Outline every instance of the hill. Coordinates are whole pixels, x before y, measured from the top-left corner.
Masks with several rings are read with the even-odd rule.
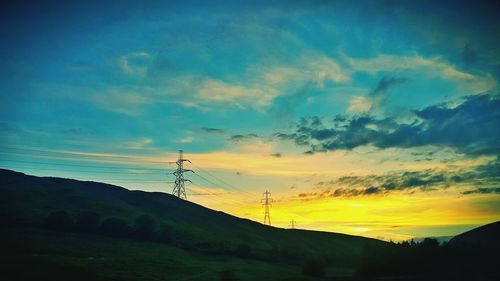
[[[500,233],[500,220],[471,230],[458,235],[451,239],[450,243],[455,245],[464,246],[482,247],[495,248],[500,249],[500,239],[499,241]]]
[[[34,229],[45,226],[48,218],[56,212],[65,212],[73,219],[83,212],[91,212],[97,214],[101,222],[108,218],[122,219],[129,228],[137,224],[137,218],[145,215],[153,219],[155,229],[169,229],[168,243],[160,246],[167,253],[180,251],[187,255],[209,255],[200,259],[199,263],[206,264],[201,260],[208,260],[210,256],[233,256],[271,267],[274,262],[281,268],[300,266],[305,260],[315,258],[330,267],[342,268],[348,271],[358,266],[365,250],[383,247],[389,243],[373,239],[336,233],[269,227],[246,219],[237,218],[222,212],[215,211],[168,194],[156,192],[132,191],[121,187],[101,183],[49,177],[36,177],[8,170],[0,169],[0,215],[4,218],[3,225],[9,235],[2,237],[2,242],[9,241],[9,245],[24,245],[26,241],[44,241],[31,246],[54,243],[62,247],[61,242],[68,239],[55,232]],[[92,233],[84,237],[79,234],[71,234],[73,238],[69,243],[79,240],[78,245],[85,244],[97,251],[102,253],[101,245],[106,244],[102,238]],[[90,238],[94,243],[84,242]],[[17,237],[26,237],[21,242]],[[56,241],[52,241],[50,237],[57,237]],[[69,250],[79,248],[76,245]],[[27,252],[31,255],[40,253]],[[126,242],[111,242],[117,244]]]

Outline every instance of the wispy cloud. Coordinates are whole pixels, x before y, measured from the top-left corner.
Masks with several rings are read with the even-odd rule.
[[[253,140],[260,138],[262,137],[256,134],[251,133],[249,134],[242,134],[232,135],[228,140],[234,143],[239,143],[244,141]]]
[[[237,83],[231,84],[218,80],[208,79],[203,81],[197,93],[197,97],[203,100],[217,103],[222,102],[230,102],[240,108],[252,107],[257,109],[268,106],[277,95],[277,91],[271,88],[249,87]]]
[[[152,60],[152,56],[146,52],[134,52],[129,54],[121,56],[118,60],[118,64],[122,72],[126,74],[143,76],[147,75],[148,65]]]
[[[179,143],[184,144],[190,143],[194,141],[194,138],[190,136],[185,136],[187,137],[180,138],[175,140],[175,142]]]
[[[342,53],[342,58],[350,67],[351,71],[356,72],[366,72],[371,74],[388,73],[408,74],[411,73],[422,73],[429,77],[443,78],[455,81],[465,88],[468,92],[481,93],[495,88],[497,83],[495,78],[487,72],[483,72],[479,74],[470,73],[459,69],[454,65],[450,63],[441,57],[426,57],[418,54],[412,55],[381,54],[374,57],[361,59],[349,57]]]
[[[354,96],[351,100],[349,106],[347,110],[347,112],[352,113],[365,113],[369,111],[373,106],[371,99],[361,96]]]
[[[132,116],[136,116],[141,115],[144,111],[144,106],[153,102],[150,96],[147,92],[142,92],[134,91],[134,89],[129,89],[111,88],[106,90],[98,92],[94,94],[90,95],[90,100],[97,106],[108,111],[120,113]]]
[[[371,99],[371,105],[370,110],[375,110],[384,105],[384,104],[388,98],[388,91],[392,88],[399,84],[406,82],[409,79],[398,77],[391,77],[385,76],[381,79],[380,79],[376,87],[368,94]]]
[[[201,130],[207,133],[216,134],[222,134],[226,133],[226,130],[217,128],[206,127],[202,127]]]
[[[140,139],[126,143],[125,148],[135,150],[140,150],[144,149],[153,144],[153,140],[150,138],[140,138]]]

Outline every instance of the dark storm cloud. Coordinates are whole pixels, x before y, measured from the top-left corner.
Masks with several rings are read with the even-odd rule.
[[[471,155],[498,155],[500,151],[500,131],[497,126],[500,122],[500,99],[490,94],[471,96],[466,97],[461,104],[455,107],[450,107],[443,105],[437,105],[414,111],[414,121],[410,123],[400,123],[393,117],[382,119],[377,119],[371,116],[357,116],[349,118],[342,118],[336,117],[333,121],[333,125],[327,127],[316,117],[304,118],[296,124],[294,132],[288,134],[276,132],[275,137],[294,141],[297,145],[310,147],[310,152],[322,152],[341,149],[350,149],[369,144],[381,148],[399,147],[404,148],[431,145],[450,147]]]

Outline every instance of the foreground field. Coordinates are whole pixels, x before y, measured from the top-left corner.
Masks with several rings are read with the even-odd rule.
[[[249,259],[242,259],[229,256],[217,256],[188,251],[164,244],[110,238],[93,235],[57,232],[28,228],[3,229],[0,234],[1,248],[1,261],[2,275],[11,277],[3,280],[185,280],[310,280],[301,276],[301,267],[297,265],[291,265],[278,263],[270,263]],[[328,269],[337,273],[348,274],[349,270]]]
[[[276,280],[280,281],[321,280],[326,281],[353,280],[440,280],[500,280],[496,262],[500,246],[497,238],[500,232],[500,221],[477,228],[457,236],[441,246],[435,239],[425,239],[419,243],[390,243],[378,240],[344,234],[271,227],[203,207],[167,194],[132,191],[116,186],[99,183],[57,178],[42,178],[0,169],[0,275],[3,280],[225,280]]]

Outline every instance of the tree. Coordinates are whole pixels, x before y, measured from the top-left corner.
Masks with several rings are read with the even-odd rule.
[[[439,243],[437,239],[431,238],[425,238],[420,244],[420,245],[423,249],[434,250],[438,248],[439,248]]]
[[[105,235],[113,237],[123,237],[127,236],[129,232],[128,230],[128,226],[124,220],[119,218],[117,218],[111,217],[113,218],[108,218],[102,221],[101,225],[100,226],[100,232]]]
[[[247,258],[251,256],[251,249],[249,245],[247,244],[242,243],[237,246],[235,250],[235,255],[242,258]]]
[[[151,239],[155,230],[156,225],[155,221],[151,216],[147,215],[141,215],[135,219],[133,229],[135,237],[139,238],[140,239]]]
[[[71,216],[65,211],[54,211],[49,214],[45,220],[44,225],[48,228],[55,230],[61,231],[65,231],[72,230],[73,226],[73,220]]]
[[[167,243],[172,242],[173,238],[173,231],[171,226],[167,224],[163,224],[158,231],[156,235],[158,241]]]
[[[87,232],[92,233],[96,232],[99,226],[99,222],[100,218],[98,214],[92,211],[83,211],[78,214],[78,215],[76,219],[76,229],[83,232]]]

